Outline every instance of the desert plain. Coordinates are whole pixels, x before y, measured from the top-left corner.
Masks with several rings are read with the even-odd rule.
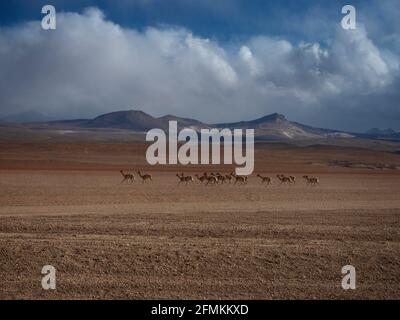
[[[233,166],[148,166],[145,159],[146,145],[138,142],[125,143],[83,142],[1,141],[0,147],[0,299],[400,299],[400,155],[396,152],[349,146],[316,145],[298,146],[281,143],[256,143],[255,170],[247,185],[226,184],[205,186],[198,182],[178,185],[177,172],[193,175],[208,172],[232,172]],[[57,290],[43,290],[41,284],[41,268],[49,264],[56,268]],[[153,175],[152,183],[121,183],[120,169],[135,173],[139,170]],[[343,290],[341,268],[346,265],[353,265],[357,271],[356,290]],[[296,175],[296,185],[281,185],[275,176],[280,173]],[[320,186],[308,186],[302,178],[304,174],[320,177]],[[256,173],[272,177],[272,186],[261,185]]]

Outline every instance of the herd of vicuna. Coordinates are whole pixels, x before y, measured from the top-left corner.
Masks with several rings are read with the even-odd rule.
[[[185,175],[182,173],[177,173],[176,176],[178,179],[178,184],[185,183],[183,184],[195,183],[196,179],[200,184],[211,185],[224,184],[228,183],[239,184],[247,184],[249,180],[247,176],[239,176],[234,173],[224,174],[218,173],[203,173],[203,175],[195,174],[194,176],[190,175]],[[287,176],[283,174],[275,175],[280,183],[281,184],[286,184],[291,185],[296,183],[296,177],[292,175]],[[123,177],[121,183],[128,182],[132,183],[136,181],[135,175],[132,173],[125,173],[122,169],[120,172]],[[319,184],[320,181],[318,177],[311,177],[305,174],[303,177],[307,185],[315,186]],[[137,175],[142,183],[149,182],[153,181],[152,175],[145,173],[140,172],[142,171],[137,171]],[[257,178],[259,178],[261,184],[270,185],[272,184],[272,178],[270,177],[257,174]]]

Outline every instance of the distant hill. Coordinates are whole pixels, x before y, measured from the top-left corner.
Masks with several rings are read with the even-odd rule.
[[[373,128],[363,133],[365,134],[360,134],[360,138],[361,137],[372,139],[389,140],[395,141],[399,141],[400,139],[400,132],[396,132],[396,131],[390,128],[386,129]]]
[[[396,131],[391,128],[385,129],[373,128],[367,131],[366,130],[366,134],[371,135],[391,135],[396,134]]]

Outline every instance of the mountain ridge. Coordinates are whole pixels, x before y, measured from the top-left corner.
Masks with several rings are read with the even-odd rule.
[[[43,122],[25,123],[22,125],[35,127],[37,129],[60,130],[64,129],[81,130],[127,130],[136,133],[144,133],[153,128],[158,128],[167,131],[169,126],[169,121],[178,121],[178,130],[185,128],[190,128],[200,132],[201,129],[206,129],[215,128],[220,129],[224,128],[231,129],[255,129],[255,138],[259,140],[297,140],[320,139],[345,138],[353,138],[357,137],[371,139],[400,140],[400,134],[391,129],[382,130],[378,129],[372,129],[364,133],[355,133],[338,130],[319,128],[306,125],[288,120],[285,115],[277,113],[270,114],[251,120],[210,124],[195,119],[180,117],[170,114],[159,117],[152,116],[141,110],[123,110],[103,114],[91,119],[64,120]]]
[[[216,128],[219,129],[225,128],[232,129],[254,129],[256,138],[267,140],[306,139],[336,137],[344,137],[349,138],[354,136],[349,133],[335,130],[316,128],[289,121],[284,115],[277,113],[273,113],[256,119],[245,121],[210,124],[195,119],[179,117],[171,114],[160,117],[154,117],[140,110],[127,110],[123,111],[117,111],[101,115],[82,124],[81,126],[88,128],[107,129],[111,128],[116,129],[126,129],[138,132],[144,132],[154,128],[159,128],[167,131],[169,126],[169,121],[178,121],[178,130],[185,128],[191,128],[199,132],[202,129]]]

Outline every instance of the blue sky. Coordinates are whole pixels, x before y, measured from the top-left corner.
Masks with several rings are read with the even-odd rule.
[[[55,118],[91,117],[105,112],[129,108],[141,109],[154,115],[175,114],[207,121],[232,121],[250,119],[274,112],[285,113],[289,119],[312,125],[349,130],[362,131],[372,127],[391,127],[400,130],[399,62],[400,58],[400,0],[338,1],[291,0],[285,1],[205,0],[199,1],[177,0],[119,0],[43,1],[5,0],[0,2],[0,85],[1,105],[0,116],[30,110],[34,110]],[[48,32],[40,29],[41,7],[45,4],[53,4],[57,10],[57,30]],[[344,4],[351,4],[357,8],[357,30],[345,31],[340,28],[341,9]]]
[[[1,2],[0,21],[3,26],[41,18],[40,9],[44,4],[52,4],[60,11],[69,11],[80,12],[85,8],[93,6],[102,10],[109,19],[123,26],[138,29],[142,29],[149,26],[172,25],[185,27],[200,36],[217,38],[221,41],[261,34],[265,34],[283,37],[294,41],[307,40],[323,40],[328,33],[332,33],[334,26],[340,19],[340,9],[350,1],[302,0],[286,0],[281,1],[273,0],[180,0],[69,0],[29,0],[5,0]],[[369,0],[360,1],[355,0],[350,3],[363,11],[374,12],[378,19],[382,14],[382,10]],[[365,20],[367,16],[363,15],[359,19]],[[315,21],[306,22],[310,18]]]

